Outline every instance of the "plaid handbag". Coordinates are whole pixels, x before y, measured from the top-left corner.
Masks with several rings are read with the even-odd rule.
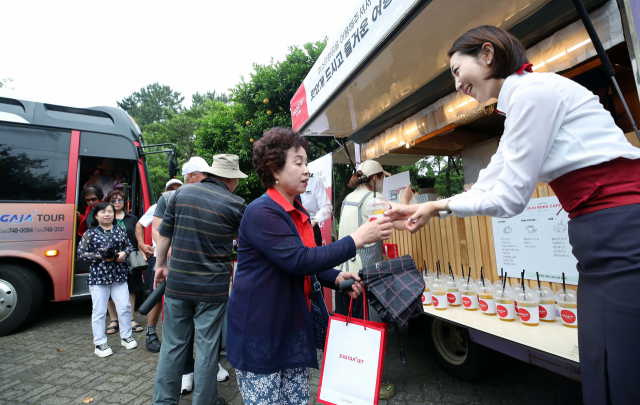
[[[392,259],[367,266],[361,271],[361,277],[368,291],[372,293],[368,298],[371,306],[376,310],[383,321],[391,325],[404,325],[409,319],[424,313],[421,298],[426,285],[411,256],[406,255],[401,257]]]

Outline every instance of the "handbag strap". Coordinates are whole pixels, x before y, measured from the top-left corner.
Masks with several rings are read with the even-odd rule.
[[[315,275],[310,276],[313,288],[316,294],[317,300],[323,316],[327,321],[329,317],[328,310],[326,306],[322,292],[322,286],[318,281]]]
[[[366,299],[366,295],[365,288],[363,288],[363,318],[364,328],[366,332],[366,325],[368,317],[368,307]],[[353,317],[352,313],[353,307],[353,301],[354,301],[353,297],[351,297],[349,309],[348,314],[346,319],[346,323],[348,326],[350,318],[352,321]]]

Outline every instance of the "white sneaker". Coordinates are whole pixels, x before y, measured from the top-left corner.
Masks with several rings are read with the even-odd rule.
[[[229,379],[229,374],[227,370],[222,367],[220,363],[219,364],[219,370],[217,374],[217,381],[220,382],[227,381],[225,380]]]
[[[95,348],[94,354],[95,354],[99,357],[107,357],[113,355],[113,351],[112,350],[107,343],[104,343],[100,345],[96,345]]]
[[[183,374],[182,379],[181,394],[184,395],[192,391],[193,390],[194,378],[194,373],[192,372],[193,373]]]
[[[137,341],[131,336],[121,340],[121,345],[127,349],[132,349],[137,348]]]

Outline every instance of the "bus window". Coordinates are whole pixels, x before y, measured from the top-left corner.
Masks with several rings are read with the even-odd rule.
[[[66,191],[70,144],[70,132],[64,132],[7,126],[3,126],[0,132],[0,173],[3,173],[3,185],[0,189],[0,201],[7,202],[13,201],[54,202],[64,202],[66,197]]]

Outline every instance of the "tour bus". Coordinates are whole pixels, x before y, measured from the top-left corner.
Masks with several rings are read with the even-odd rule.
[[[123,110],[111,107],[78,108],[0,97],[0,171],[2,178],[0,189],[0,336],[10,333],[33,317],[44,302],[69,300],[76,297],[89,296],[87,281],[89,263],[76,260],[75,250],[79,241],[76,212],[83,202],[79,200],[83,186],[95,174],[106,159],[119,178],[128,197],[128,212],[140,217],[154,202],[145,156],[144,147],[139,127]],[[145,239],[150,244],[150,232]]]
[[[329,37],[326,47],[290,102],[293,127],[305,135],[334,137],[345,143],[333,156],[333,162],[340,164],[375,159],[382,164],[407,166],[427,156],[453,156],[461,158],[466,186],[474,183],[497,149],[504,129],[504,117],[496,112],[496,99],[480,104],[469,96],[455,91],[447,53],[455,40],[469,29],[483,25],[503,27],[522,41],[534,71],[557,73],[580,83],[596,95],[634,146],[640,147],[633,120],[640,121],[640,74],[636,57],[640,51],[640,40],[636,26],[640,5],[629,0],[478,0],[471,2],[453,2],[445,0],[361,0],[357,6],[337,14],[343,21],[340,31]],[[532,287],[540,285],[556,291],[563,288],[559,274],[566,273],[569,288],[579,290],[576,264],[567,265],[571,250],[567,245],[566,226],[553,209],[556,198],[548,185],[539,182],[530,204],[536,209],[547,207],[551,214],[541,220],[526,211],[514,221],[535,221],[519,227],[536,234],[525,239],[522,246],[516,243],[516,231],[503,220],[484,217],[433,219],[416,234],[395,231],[390,243],[397,244],[400,255],[410,254],[418,267],[434,271],[438,262],[448,271],[447,262],[459,277],[464,269],[466,275],[478,279],[497,281],[503,267],[512,285],[525,268],[525,283]],[[562,316],[536,327],[522,326],[520,321],[510,323],[459,308],[437,311],[430,305],[425,305],[425,346],[444,370],[462,380],[472,380],[487,374],[494,350],[580,381],[580,363],[576,329],[563,327]],[[435,196],[433,189],[427,189],[416,198],[422,202]],[[524,261],[525,251],[538,252],[532,259]],[[599,55],[595,44],[602,44]],[[537,270],[542,280],[535,280]]]

